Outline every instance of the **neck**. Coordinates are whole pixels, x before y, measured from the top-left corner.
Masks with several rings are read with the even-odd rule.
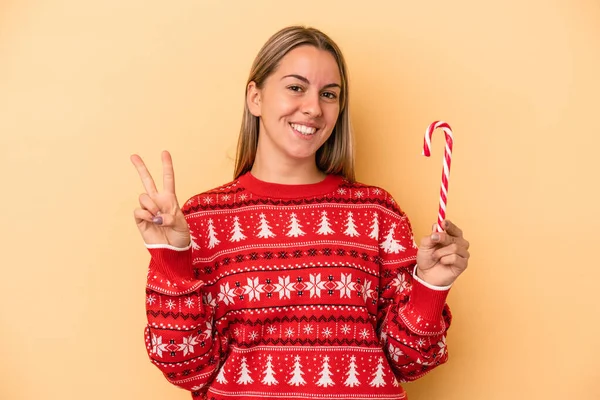
[[[305,160],[297,160],[281,159],[273,155],[267,156],[261,154],[259,145],[254,163],[251,170],[252,175],[258,179],[266,182],[295,185],[298,184],[309,184],[321,182],[325,179],[326,174],[317,168],[314,156]]]

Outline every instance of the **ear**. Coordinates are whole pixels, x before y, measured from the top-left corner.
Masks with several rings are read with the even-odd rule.
[[[259,117],[261,116],[261,108],[262,104],[261,99],[262,93],[260,89],[259,89],[254,81],[253,81],[248,84],[247,91],[247,97],[246,99],[249,110],[254,116]]]

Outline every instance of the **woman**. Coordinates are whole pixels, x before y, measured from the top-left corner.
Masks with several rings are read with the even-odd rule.
[[[146,189],[135,212],[136,223],[151,255],[147,286],[147,315],[146,342],[149,356],[170,382],[192,392],[194,398],[223,399],[280,398],[406,399],[399,382],[413,381],[447,360],[445,339],[452,317],[445,301],[452,282],[468,267],[468,244],[459,228],[447,220],[443,231],[423,238],[417,248],[408,218],[385,189],[355,182],[348,100],[347,70],[341,51],[329,37],[315,29],[294,26],[283,29],[270,38],[256,57],[246,87],[246,103],[233,182],[192,197],[180,209],[175,193],[173,165],[169,153],[163,152],[163,191],[159,192],[139,155],[131,156]]]

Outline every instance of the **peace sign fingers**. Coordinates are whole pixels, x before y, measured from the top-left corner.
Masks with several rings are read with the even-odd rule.
[[[141,157],[135,154],[130,157],[131,161],[137,170],[143,185],[146,191],[150,195],[156,195],[157,191],[154,181]]]
[[[167,151],[163,151],[161,157],[162,155],[163,175],[163,190],[171,194],[175,195],[175,185],[174,172],[172,160],[170,153]]]
[[[134,211],[135,220],[143,239],[146,244],[167,244],[177,247],[186,247],[190,242],[189,225],[178,203],[175,193],[175,184],[173,164],[170,152],[163,151],[161,156],[163,173],[163,187],[161,191],[157,190],[154,180],[140,156],[135,154],[130,157],[131,161],[137,170],[145,190],[139,197],[140,208]]]
[[[130,157],[131,161],[136,168],[146,191],[150,196],[152,196],[158,193],[155,183],[145,164],[139,155],[135,154]],[[163,191],[170,194],[175,194],[175,184],[173,164],[171,156],[168,151],[163,151],[161,156],[162,160],[163,174]]]

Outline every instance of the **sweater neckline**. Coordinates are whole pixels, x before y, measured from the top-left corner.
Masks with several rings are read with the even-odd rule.
[[[273,198],[303,198],[312,197],[334,192],[336,188],[340,185],[343,180],[342,176],[331,174],[326,175],[325,179],[317,183],[305,184],[283,184],[264,181],[257,178],[249,171],[240,177],[239,181],[247,190],[259,196]]]

